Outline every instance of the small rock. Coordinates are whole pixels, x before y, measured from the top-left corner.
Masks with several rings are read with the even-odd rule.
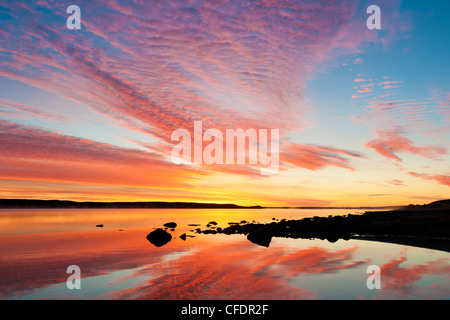
[[[96,225],[96,227],[103,228],[104,225],[102,224],[98,224],[100,225]]]
[[[177,227],[177,224],[174,222],[170,222],[165,224],[162,226],[169,228],[171,228],[172,229]]]
[[[180,238],[181,239],[184,241],[186,240],[186,234],[185,233],[181,235]]]

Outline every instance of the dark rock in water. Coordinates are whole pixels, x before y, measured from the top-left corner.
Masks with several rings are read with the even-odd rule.
[[[158,228],[147,235],[147,240],[151,243],[157,247],[160,247],[166,244],[171,241],[172,237],[169,233],[160,228]]]
[[[186,239],[186,233],[185,233],[181,235],[180,237],[184,242]]]
[[[216,221],[212,221],[207,224],[213,225],[217,225],[217,222]]]
[[[272,237],[271,230],[267,227],[263,227],[256,230],[252,231],[247,235],[247,239],[253,243],[266,247],[269,247]]]
[[[339,239],[339,237],[335,235],[330,235],[325,239],[331,243],[334,243],[338,241]]]
[[[98,225],[95,226],[101,228],[105,225],[102,224],[100,224]]]
[[[174,222],[170,222],[165,224],[162,226],[169,228],[171,228],[172,229],[177,227],[177,224]]]

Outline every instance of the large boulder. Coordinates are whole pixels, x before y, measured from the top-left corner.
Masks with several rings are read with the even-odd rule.
[[[157,247],[160,247],[166,244],[171,241],[172,237],[171,234],[160,228],[158,228],[147,235],[147,240],[151,243]]]
[[[253,243],[260,245],[260,246],[269,247],[272,238],[272,234],[270,229],[267,227],[263,227],[252,231],[247,235],[247,239]]]

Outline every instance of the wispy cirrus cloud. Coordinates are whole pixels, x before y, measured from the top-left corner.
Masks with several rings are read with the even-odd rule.
[[[405,182],[401,180],[397,179],[391,179],[393,180],[385,181],[388,183],[392,185],[399,186],[404,186],[405,184]]]
[[[48,111],[44,108],[12,102],[4,99],[0,99],[0,114],[9,118],[22,119],[29,119],[35,117],[45,120],[56,122],[69,123],[70,119],[62,114],[57,113]]]
[[[402,87],[409,85],[403,81],[397,80],[393,77],[384,76],[380,79],[368,80],[370,84],[378,84],[373,87],[373,96],[355,94],[352,98],[356,103],[360,103],[363,107],[360,113],[351,117],[356,124],[363,124],[370,128],[376,137],[366,142],[365,147],[373,150],[387,159],[392,159],[397,166],[404,172],[413,171],[402,167],[399,163],[409,166],[411,162],[408,156],[412,155],[435,161],[444,161],[448,155],[449,146],[445,138],[448,126],[445,122],[450,110],[442,94],[422,99],[406,99],[402,97]],[[444,174],[439,173],[441,169],[427,178],[445,185],[445,178],[442,183]],[[361,91],[365,88],[363,83],[354,88]],[[362,73],[358,77],[363,77]]]
[[[401,162],[403,160],[396,154],[401,153],[405,153],[417,155],[434,160],[442,160],[441,156],[448,154],[448,150],[444,147],[440,146],[418,146],[411,140],[402,136],[397,132],[393,131],[378,131],[378,138],[367,142],[366,147],[373,149],[382,156]]]
[[[412,172],[408,172],[408,174],[414,177],[423,179],[428,180],[430,180],[438,182],[440,184],[450,187],[450,175],[434,174],[428,174]]]
[[[352,170],[354,170],[348,157],[364,159],[365,157],[359,153],[351,151],[329,147],[309,145],[299,145],[293,144],[289,146],[285,146],[285,150],[281,156],[281,160],[294,166],[314,171],[329,166],[334,166]]]

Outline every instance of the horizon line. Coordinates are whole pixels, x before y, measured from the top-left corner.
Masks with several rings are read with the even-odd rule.
[[[181,201],[102,201],[82,201],[59,199],[34,199],[0,198],[0,208],[8,202],[16,202],[8,204],[17,207],[20,203],[25,204],[25,202],[39,202],[43,205],[52,203],[55,205],[64,203],[76,205],[106,205],[104,206],[113,205],[133,205],[153,204],[176,205],[188,205],[201,206],[205,207],[209,205],[217,207],[230,207],[226,209],[234,208],[255,209],[367,209],[390,208],[404,207],[412,204],[373,206],[296,206],[262,206],[257,204],[255,205],[240,205],[233,203],[203,202]]]

